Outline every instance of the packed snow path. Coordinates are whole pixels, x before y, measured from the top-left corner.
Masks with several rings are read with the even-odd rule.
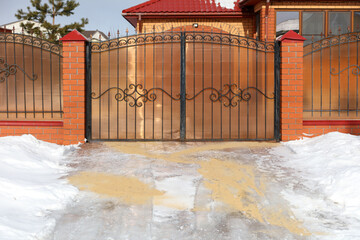
[[[351,175],[353,169],[359,159],[349,159],[345,165],[340,157],[359,156],[360,140],[356,137],[346,135],[340,146],[325,146],[330,142],[344,136],[340,134],[330,134],[324,139],[307,140],[283,145],[268,143],[161,143],[95,143],[83,145],[69,160],[76,171],[68,178],[70,183],[82,190],[75,201],[62,212],[57,212],[58,219],[52,239],[59,240],[85,240],[97,239],[114,240],[123,239],[136,240],[177,239],[181,240],[244,239],[360,239],[360,220],[357,198],[347,202],[346,196],[341,197],[341,191],[353,199],[359,191],[349,193],[349,181],[338,188],[328,189],[333,184],[326,182],[326,178],[334,176],[334,172],[326,171],[342,166],[343,176],[340,172],[337,177],[344,178],[350,174],[350,181],[356,180],[360,173]],[[327,160],[328,154],[341,159],[338,161]],[[347,146],[346,152],[339,153]]]

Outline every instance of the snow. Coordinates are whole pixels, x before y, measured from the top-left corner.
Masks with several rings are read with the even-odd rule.
[[[219,5],[224,8],[230,9],[234,9],[235,5],[235,2],[237,1],[233,0],[215,0],[215,2],[218,6]]]
[[[74,152],[75,146],[61,146],[40,141],[29,135],[0,138],[0,240],[43,239],[223,239],[237,239],[240,235],[248,239],[289,239],[337,240],[360,239],[360,189],[357,185],[360,181],[360,136],[334,132],[322,136],[294,141],[284,142],[276,146],[266,146],[255,148],[238,147],[234,144],[210,143],[115,143],[109,147],[104,144],[86,144],[80,149]],[[216,164],[236,163],[240,167],[248,166],[254,167],[253,176],[258,181],[266,181],[263,193],[256,198],[259,206],[268,206],[270,210],[281,206],[289,212],[289,216],[296,218],[311,235],[306,237],[291,233],[285,228],[271,225],[269,220],[264,224],[228,208],[221,198],[211,199],[214,192],[203,184],[205,176],[201,170],[205,163],[211,163],[210,159],[217,159]],[[80,192],[66,181],[69,171],[91,171],[139,178],[165,194],[156,196],[146,204],[128,204],[112,198],[103,198],[91,192]],[[215,178],[220,187],[225,184],[223,177]],[[66,167],[67,163],[77,167],[73,169]],[[238,182],[239,175],[235,175],[234,184]],[[225,171],[230,177],[230,167]]]
[[[325,231],[330,236],[323,236],[319,239],[360,239],[360,189],[357,184],[360,182],[360,137],[358,136],[336,132],[332,132],[315,138],[305,138],[301,140],[282,143],[283,147],[273,149],[272,154],[279,156],[282,160],[276,164],[281,168],[292,173],[292,177],[300,180],[287,183],[294,186],[292,187],[283,189],[281,193],[283,197],[289,201],[293,207],[294,214],[317,230]],[[324,223],[320,224],[318,219],[313,218],[316,216],[327,215],[329,219],[327,221],[328,227]]]
[[[64,208],[69,200],[77,194],[78,190],[72,186],[68,185],[66,180],[62,179],[67,173],[69,169],[62,165],[61,162],[65,154],[73,150],[75,146],[61,146],[40,141],[30,135],[24,135],[20,137],[6,137],[0,138],[0,240],[31,239],[44,239],[51,233],[55,224],[55,219],[48,215],[52,212]]]

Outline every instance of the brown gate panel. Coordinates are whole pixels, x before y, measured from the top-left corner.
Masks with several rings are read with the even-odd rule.
[[[15,34],[0,33],[0,118],[12,120],[53,119],[61,119],[63,113],[62,108],[62,72],[61,68],[62,62],[62,58],[59,45],[53,44],[41,39],[25,35]]]
[[[275,52],[273,43],[263,43],[252,39],[224,34],[189,32],[168,32],[143,34],[91,44],[91,140],[259,140],[274,139],[274,84],[274,62]]]
[[[358,118],[360,110],[359,105],[359,74],[360,70],[359,63],[360,59],[359,50],[359,33],[350,33],[321,40],[310,44],[304,47],[304,119],[353,119]]]

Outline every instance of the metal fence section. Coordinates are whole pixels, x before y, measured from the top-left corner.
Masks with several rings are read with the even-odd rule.
[[[90,130],[87,137],[92,140],[258,140],[271,140],[278,137],[275,119],[279,112],[275,110],[275,50],[275,43],[267,43],[244,37],[222,33],[202,32],[170,32],[139,34],[91,44],[89,48],[91,59],[91,68],[88,77],[88,126]]]
[[[337,36],[320,40],[312,43],[304,47],[304,119],[352,119],[359,117],[359,76],[360,72],[359,59],[359,46],[360,32],[355,32]]]
[[[61,49],[59,45],[50,43],[41,39],[25,35],[4,33],[0,33],[0,119],[18,120],[19,119],[60,119],[62,116],[62,75],[61,68],[62,62]]]

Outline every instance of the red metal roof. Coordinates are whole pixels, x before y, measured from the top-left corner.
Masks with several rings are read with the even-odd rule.
[[[234,8],[232,9],[226,8],[215,2],[215,0],[150,0],[148,1],[130,8],[126,9],[122,11],[123,14],[140,13],[153,13],[151,14],[160,13],[188,13],[192,14],[201,13],[241,13],[241,9],[239,7],[237,3],[240,0],[234,0]]]

